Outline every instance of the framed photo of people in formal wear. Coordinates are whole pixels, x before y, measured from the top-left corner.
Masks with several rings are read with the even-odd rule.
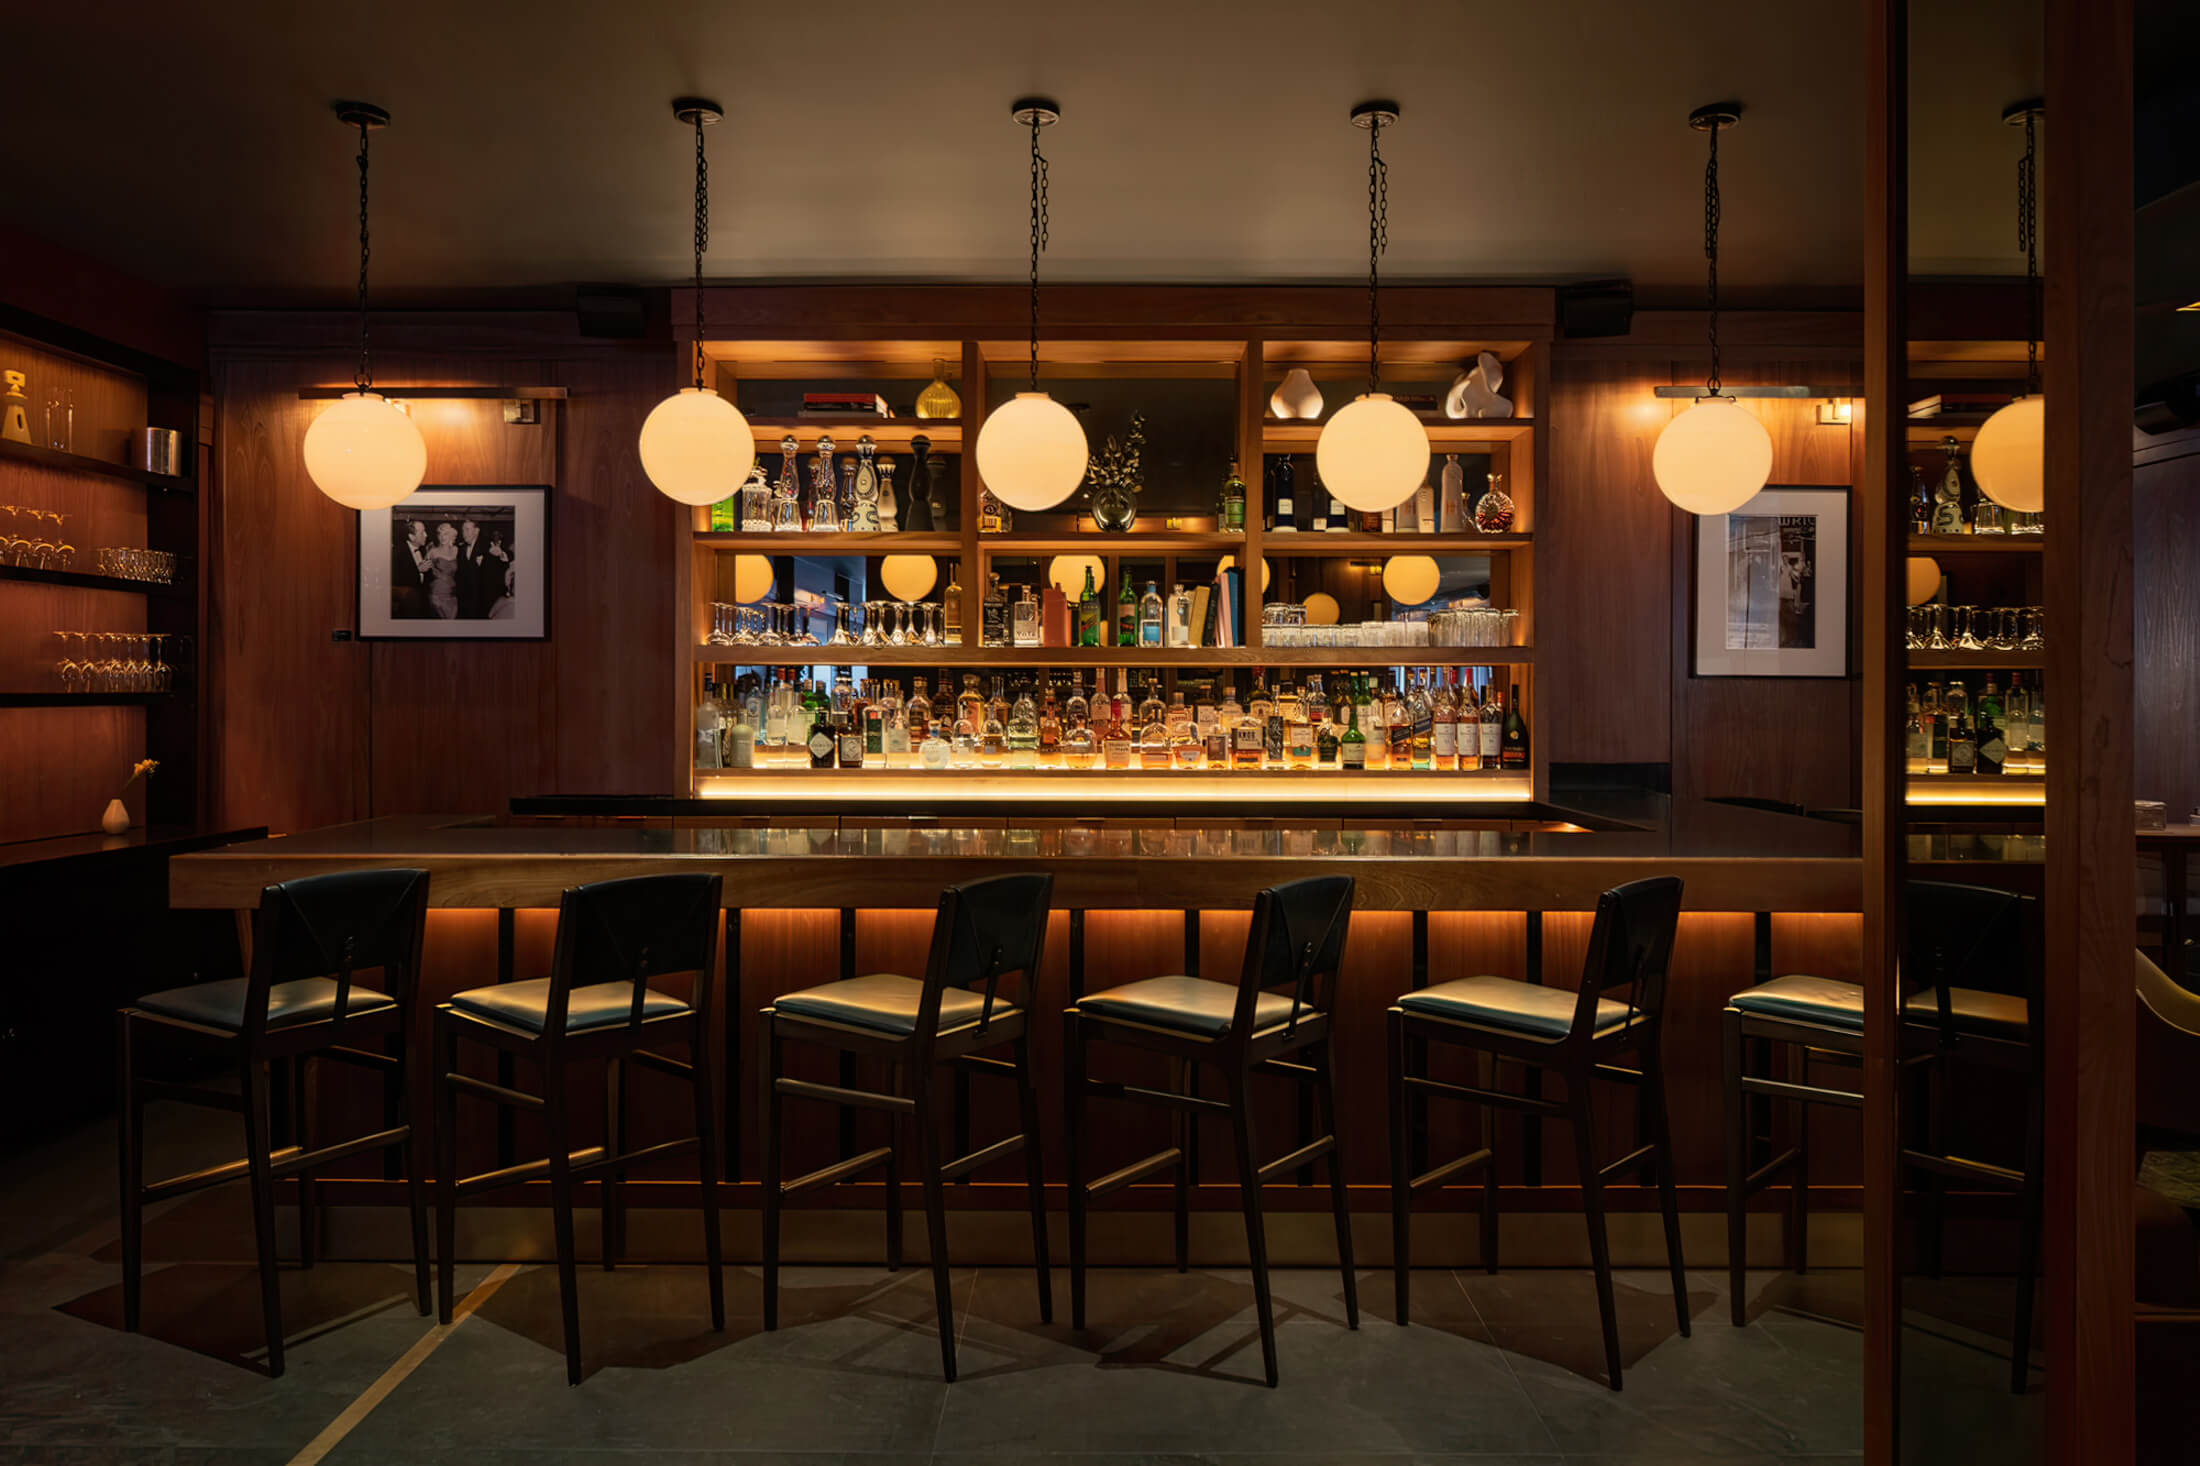
[[[362,511],[359,516],[357,633],[364,640],[538,640],[548,637],[549,504],[553,493],[548,486],[425,486],[392,508]]]
[[[1850,672],[1849,617],[1849,490],[1845,487],[1768,486],[1731,514],[1697,517],[1693,605],[1693,674],[1702,677],[1847,677]]]

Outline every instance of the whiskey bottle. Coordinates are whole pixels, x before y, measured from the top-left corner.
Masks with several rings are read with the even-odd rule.
[[[1129,718],[1129,701],[1127,691],[1127,671],[1119,672],[1119,688],[1117,696],[1109,705],[1108,721],[1101,735],[1102,761],[1107,769],[1127,769],[1133,766],[1134,737]]]
[[[1501,768],[1502,760],[1504,710],[1501,697],[1493,684],[1486,691],[1485,700],[1481,708],[1478,740],[1479,766],[1482,770],[1493,771]]]
[[[1905,750],[1906,772],[1919,775],[1928,771],[1930,764],[1930,735],[1924,720],[1921,697],[1915,684],[1909,684],[1906,695]]]
[[[1230,741],[1230,765],[1234,771],[1259,770],[1262,766],[1265,743],[1265,710],[1258,718],[1237,702],[1234,686],[1219,715],[1219,721],[1227,729]]]
[[[1520,709],[1520,696],[1517,682],[1510,685],[1507,713],[1503,726],[1501,750],[1501,768],[1507,771],[1524,772],[1530,768],[1530,734]]]
[[[1407,770],[1413,768],[1413,745],[1414,727],[1412,711],[1408,701],[1393,683],[1384,696],[1387,743],[1386,762],[1390,770]]]
[[[1138,743],[1138,761],[1141,768],[1150,770],[1170,768],[1172,761],[1170,740],[1162,705],[1157,696],[1150,695],[1141,707]]]
[[[1037,766],[1043,768],[1059,768],[1062,764],[1061,742],[1062,738],[1062,726],[1057,704],[1057,695],[1051,680],[1046,684],[1043,704],[1038,721]]]
[[[1097,648],[1100,644],[1100,630],[1101,610],[1097,595],[1094,570],[1089,564],[1085,569],[1083,592],[1077,604],[1075,615],[1075,646]]]
[[[1228,532],[1242,532],[1245,525],[1246,499],[1246,487],[1239,474],[1239,463],[1232,458],[1220,495],[1217,518],[1219,531]]]
[[[1001,679],[995,678],[995,696],[985,707],[978,737],[978,761],[981,768],[1000,769],[1007,762],[1006,708],[1000,685]]]
[[[928,694],[928,682],[923,676],[913,678],[913,692],[904,705],[903,711],[910,743],[920,746],[930,733],[933,717],[932,704]]]
[[[988,647],[1000,647],[1008,644],[1008,608],[1004,592],[997,572],[990,574],[981,605],[981,645]]]
[[[950,645],[960,645],[962,641],[962,616],[963,590],[959,582],[959,560],[950,564],[949,584],[943,593],[942,612],[944,624],[942,633],[946,643]],[[946,684],[942,682],[943,692]]]
[[[1456,696],[1443,674],[1439,674],[1439,679],[1432,695],[1433,710],[1431,767],[1437,771],[1456,771],[1458,764],[1458,729]]]
[[[1416,671],[1407,700],[1408,716],[1412,730],[1410,749],[1411,768],[1420,771],[1432,771],[1435,715],[1434,702],[1428,689],[1426,671]]]

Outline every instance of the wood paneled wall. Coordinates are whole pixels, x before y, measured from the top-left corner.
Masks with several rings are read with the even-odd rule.
[[[2200,726],[2200,428],[2164,440],[2139,436],[2133,480],[2134,630],[2134,797],[2165,801],[2172,819],[2182,819],[2200,804],[2200,768],[2192,754],[2195,729]]]
[[[546,642],[338,642],[332,634],[355,626],[356,516],[321,496],[304,473],[299,446],[319,404],[298,400],[299,387],[349,380],[351,358],[328,341],[325,317],[300,325],[296,349],[271,348],[267,318],[217,322],[212,364],[217,407],[216,562],[208,635],[217,656],[214,817],[294,830],[380,814],[501,809],[510,797],[545,792],[660,792],[671,670],[660,650],[673,613],[674,506],[646,483],[633,449],[642,419],[674,382],[668,353],[459,320],[377,332],[377,384],[566,386],[570,399],[546,405],[539,425],[505,425],[497,401],[416,401],[433,484],[551,484],[551,636]]]

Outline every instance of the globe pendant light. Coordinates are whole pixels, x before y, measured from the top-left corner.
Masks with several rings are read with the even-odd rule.
[[[1380,154],[1380,132],[1400,119],[1399,105],[1391,101],[1369,101],[1352,108],[1351,122],[1369,133],[1369,390],[1337,411],[1323,427],[1316,444],[1316,459],[1320,480],[1334,498],[1351,510],[1374,513],[1404,504],[1426,479],[1431,454],[1427,431],[1416,415],[1380,390],[1379,258],[1387,248],[1387,166]]]
[[[1740,103],[1723,103],[1699,108],[1690,115],[1689,126],[1709,134],[1710,145],[1705,177],[1705,252],[1707,261],[1710,367],[1705,394],[1664,426],[1653,449],[1652,472],[1661,492],[1680,509],[1700,516],[1723,515],[1740,508],[1763,488],[1771,473],[1773,452],[1770,434],[1759,419],[1722,391],[1719,345],[1718,236],[1721,209],[1718,170],[1718,140],[1720,132],[1739,123]]]
[[[1038,388],[1038,261],[1048,237],[1047,163],[1039,147],[1040,129],[1060,121],[1059,106],[1048,99],[1026,98],[1012,104],[1012,117],[1030,131],[1030,387],[999,408],[987,412],[976,442],[976,462],[981,480],[997,499],[1013,509],[1031,512],[1050,510],[1069,498],[1083,481],[1089,461],[1089,446],[1083,429],[1071,412]]]
[[[2003,122],[2025,128],[2025,150],[2018,169],[2018,244],[2027,256],[2028,358],[2027,395],[2018,397],[1988,417],[1978,430],[1971,449],[1971,469],[1980,492],[2006,508],[2023,513],[2039,513],[2044,507],[2044,398],[2040,393],[2038,350],[2039,334],[2039,281],[2037,252],[2036,125],[2044,104],[2032,100],[2005,110]]]
[[[306,472],[320,491],[339,504],[359,511],[388,508],[407,498],[425,478],[426,458],[424,440],[410,417],[372,389],[368,329],[368,192],[370,132],[389,124],[389,113],[367,103],[341,102],[334,108],[340,121],[358,130],[360,258],[357,299],[360,317],[360,352],[354,391],[338,399],[309,425],[302,447]]]
[[[694,329],[693,385],[664,400],[647,416],[640,434],[639,451],[644,472],[661,493],[678,502],[694,506],[714,504],[736,495],[755,461],[754,439],[748,423],[732,402],[705,386],[702,260],[708,245],[707,165],[703,129],[721,119],[723,110],[712,101],[683,97],[672,104],[675,118],[694,129],[696,181],[694,203],[693,267]]]

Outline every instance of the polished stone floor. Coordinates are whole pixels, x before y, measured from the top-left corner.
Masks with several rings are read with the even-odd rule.
[[[729,1270],[729,1329],[710,1333],[700,1268],[639,1266],[581,1272],[588,1378],[576,1389],[563,1382],[555,1271],[539,1266],[462,1269],[471,1311],[440,1332],[411,1311],[408,1270],[380,1263],[326,1263],[283,1279],[289,1369],[280,1381],[264,1376],[255,1279],[239,1248],[200,1245],[205,1217],[150,1226],[144,1333],[122,1333],[108,1164],[90,1136],[31,1160],[39,1181],[11,1186],[0,1245],[0,1466],[16,1463],[413,1463],[417,1466],[665,1466],[936,1462],[1302,1466],[1312,1462],[1647,1463],[1717,1458],[1731,1463],[1853,1459],[1862,1439],[1855,1276],[1752,1277],[1752,1324],[1730,1326],[1722,1274],[1691,1274],[1692,1338],[1680,1338],[1663,1274],[1625,1273],[1619,1288],[1627,1388],[1605,1388],[1593,1293],[1584,1272],[1419,1272],[1413,1328],[1395,1326],[1388,1273],[1362,1273],[1363,1327],[1346,1330],[1336,1273],[1298,1269],[1277,1274],[1282,1388],[1263,1389],[1247,1276],[1228,1270],[1095,1270],[1089,1328],[1041,1324],[1028,1270],[960,1269],[954,1276],[963,1379],[941,1384],[928,1273],[918,1270],[791,1268],[779,1331],[762,1331],[756,1271]],[[1978,1412],[2009,1410],[1991,1352],[1954,1330],[1942,1343],[1974,1395]],[[1066,1317],[1067,1275],[1057,1272],[1057,1302]]]

